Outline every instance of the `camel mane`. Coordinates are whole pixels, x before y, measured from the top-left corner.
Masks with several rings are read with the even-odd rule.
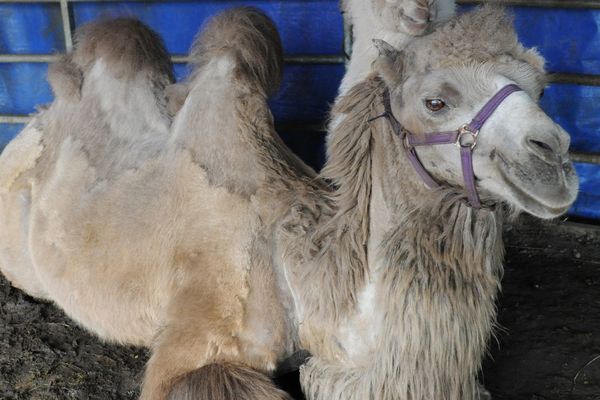
[[[369,235],[369,207],[371,192],[372,139],[374,126],[370,120],[384,111],[380,100],[384,87],[380,79],[369,79],[353,87],[336,106],[332,112],[346,114],[344,120],[334,128],[328,137],[328,161],[318,177],[329,183],[330,190],[322,194],[327,199],[325,203],[331,206],[325,221],[316,227],[312,241],[320,249],[317,263],[328,267],[316,269],[318,274],[331,275],[318,281],[332,285],[326,292],[330,294],[330,301],[317,305],[317,308],[326,309],[327,318],[337,318],[356,303],[358,290],[364,283],[368,275],[367,258],[367,243]]]

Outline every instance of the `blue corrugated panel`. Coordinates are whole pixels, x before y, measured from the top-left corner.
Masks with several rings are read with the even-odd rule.
[[[46,80],[47,64],[29,63],[17,63],[13,64],[0,64],[0,113],[17,114],[28,114],[35,111],[35,106],[41,104],[50,102],[52,99],[52,93]]]
[[[510,11],[514,16],[515,27],[518,33],[520,41],[527,47],[534,47],[538,48],[546,60],[546,66],[549,71],[555,72],[597,74],[600,70],[600,10],[587,9],[538,8],[532,7],[511,7]],[[458,11],[465,11],[473,8],[473,6],[461,6]]]
[[[285,129],[277,131],[284,142],[305,162],[316,170],[319,170],[323,165],[325,161],[325,135],[320,132],[286,132]]]
[[[36,54],[49,54],[58,51],[64,51],[64,39],[59,4],[0,4],[0,53],[25,54],[29,53]]]
[[[102,16],[120,16],[127,15],[136,16],[153,28],[162,36],[169,51],[178,54],[187,53],[195,35],[206,18],[216,14],[224,9],[241,5],[252,5],[265,11],[275,22],[280,32],[286,54],[337,54],[342,52],[343,40],[342,18],[336,0],[317,1],[313,0],[269,1],[261,0],[247,1],[218,1],[184,2],[173,1],[156,3],[152,2],[146,3],[137,2],[75,3],[72,6],[76,26]]]
[[[523,8],[514,8],[516,29],[523,44],[528,47],[538,47],[546,59],[548,70],[555,72],[562,72],[596,74],[600,73],[600,10],[575,9]]]
[[[64,38],[62,30],[60,11],[58,4],[0,4],[0,52],[10,54],[50,54],[60,51],[64,51]],[[47,65],[43,64],[0,64],[0,113],[23,114],[32,113],[35,105],[51,101],[51,93],[45,81]],[[0,136],[5,137],[13,131],[12,126],[0,127]]]
[[[2,124],[0,131],[0,153],[7,143],[22,130],[23,126],[22,124]]]
[[[552,118],[571,134],[572,140],[571,150],[586,152],[600,152],[600,87],[581,86],[566,84],[552,84],[545,91],[544,97],[541,100],[541,106]]]
[[[331,104],[334,100],[345,69],[344,65],[287,65],[284,71],[284,78],[281,89],[271,102],[272,109],[277,122],[317,122],[325,120]]]
[[[575,166],[580,179],[580,192],[576,202],[575,203],[569,213],[575,215],[596,219],[600,219],[600,166],[593,164],[576,163]]]

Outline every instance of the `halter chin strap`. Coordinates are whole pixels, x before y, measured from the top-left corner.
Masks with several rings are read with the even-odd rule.
[[[453,131],[429,133],[417,136],[404,128],[392,114],[389,91],[384,92],[385,114],[391,122],[394,132],[402,138],[404,151],[415,170],[424,182],[431,188],[439,187],[438,183],[432,178],[419,159],[415,149],[416,146],[448,144],[454,144],[460,149],[461,163],[465,188],[470,205],[474,208],[481,208],[481,203],[477,192],[473,167],[472,153],[477,143],[477,139],[480,129],[498,107],[509,95],[522,89],[514,84],[509,84],[498,91],[480,110],[470,123],[462,125],[459,129]]]

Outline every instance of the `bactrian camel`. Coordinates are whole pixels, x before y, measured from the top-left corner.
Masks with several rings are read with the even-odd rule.
[[[341,7],[345,18],[352,28],[352,48],[346,71],[339,90],[339,95],[342,96],[356,84],[367,78],[371,70],[371,66],[379,54],[371,40],[376,39],[385,41],[397,49],[403,49],[406,44],[410,42],[413,36],[423,35],[434,26],[450,18],[455,13],[455,0],[341,0]]]
[[[57,98],[47,109],[41,110],[0,156],[0,269],[13,284],[32,295],[52,300],[83,326],[107,340],[147,346],[152,350],[141,393],[142,400],[182,399],[286,399],[268,378],[278,363],[299,348],[313,355],[301,369],[301,383],[308,399],[474,400],[485,397],[476,379],[495,320],[495,301],[502,271],[501,221],[522,211],[547,219],[563,214],[576,197],[578,183],[567,153],[570,137],[538,108],[537,101],[545,82],[542,58],[519,44],[508,17],[500,9],[484,8],[453,18],[398,51],[384,41],[375,42],[380,54],[370,75],[350,89],[334,111],[349,115],[328,134],[327,164],[318,177],[288,150],[275,133],[266,97],[276,89],[281,75],[281,46],[274,25],[258,11],[245,8],[228,11],[211,20],[190,51],[194,71],[184,83],[174,87],[165,52],[156,36],[136,21],[119,20],[87,25],[77,35],[75,50],[52,67],[48,76]]]

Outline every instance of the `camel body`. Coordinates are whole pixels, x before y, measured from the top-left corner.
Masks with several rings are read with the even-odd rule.
[[[492,144],[482,139],[475,157],[485,209],[477,210],[466,205],[455,160],[425,151],[419,155],[435,177],[449,184],[433,192],[422,183],[402,153],[402,141],[382,117],[384,92],[401,93],[400,86],[419,85],[419,75],[432,69],[459,80],[470,74],[462,64],[447,72],[455,55],[450,49],[427,62],[427,48],[444,39],[472,40],[471,62],[482,63],[504,56],[503,71],[519,70],[517,74],[475,75],[481,85],[464,97],[482,104],[509,75],[528,91],[511,99],[529,115],[541,80],[536,57],[522,48],[501,13],[488,9],[458,17],[436,34],[414,45],[412,63],[402,66],[398,54],[388,50],[376,60],[374,74],[352,88],[333,110],[348,116],[328,134],[328,162],[319,177],[294,156],[276,135],[266,99],[279,83],[282,57],[278,35],[270,21],[254,9],[238,9],[221,14],[210,23],[192,48],[193,75],[182,85],[174,86],[161,43],[144,27],[130,21],[94,24],[79,34],[74,52],[51,69],[49,77],[57,99],[36,117],[0,155],[0,222],[7,228],[0,232],[0,267],[11,283],[35,296],[52,300],[83,326],[109,340],[151,347],[141,399],[231,398],[274,399],[287,398],[266,378],[280,361],[301,347],[314,355],[301,370],[302,387],[309,399],[479,399],[481,395],[476,378],[495,319],[495,300],[502,271],[501,223],[504,217],[502,202],[537,215],[560,214],[573,200],[577,182],[566,160],[560,170],[527,153],[522,164],[533,178],[544,175],[543,202],[507,199],[497,194],[489,161]],[[464,114],[439,122],[417,120],[420,104],[395,96],[391,108],[407,128],[416,131],[451,124],[472,112],[473,104],[457,106]],[[566,136],[541,113],[533,123],[563,141],[552,145],[563,160]],[[507,104],[481,133],[491,135],[514,111]],[[488,53],[482,52],[499,34],[511,36]],[[487,28],[487,41],[479,39],[475,28]]]

